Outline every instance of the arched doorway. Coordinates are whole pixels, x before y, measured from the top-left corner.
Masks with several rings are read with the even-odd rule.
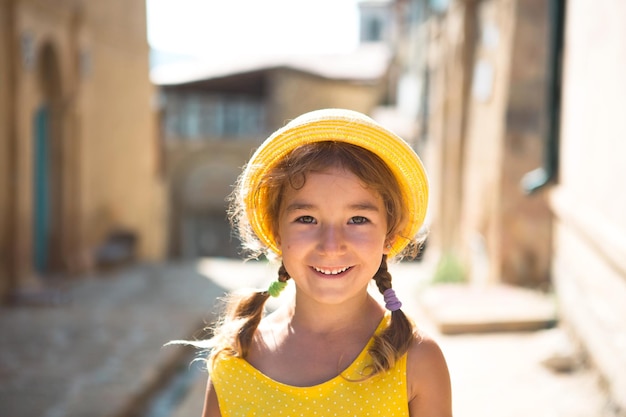
[[[62,230],[61,220],[62,196],[62,130],[61,81],[58,58],[53,46],[47,42],[41,49],[38,61],[38,75],[41,94],[41,101],[34,114],[33,123],[33,214],[32,222],[33,237],[33,268],[41,277],[61,270],[61,246],[60,234]]]
[[[171,173],[170,206],[169,256],[176,258],[190,259],[209,256],[237,258],[239,253],[239,242],[233,236],[227,217],[227,197],[232,191],[232,186],[236,181],[242,161],[246,157],[240,157],[238,147],[221,146],[217,145],[199,150],[194,150],[181,159]]]

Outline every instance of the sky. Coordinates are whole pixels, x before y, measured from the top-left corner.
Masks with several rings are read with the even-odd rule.
[[[160,51],[198,57],[239,55],[243,53],[265,55],[339,53],[350,52],[358,45],[358,15],[357,0],[147,0],[148,41],[152,48]]]

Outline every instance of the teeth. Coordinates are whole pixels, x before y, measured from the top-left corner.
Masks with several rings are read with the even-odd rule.
[[[346,267],[335,269],[322,269],[317,267],[313,267],[316,271],[322,273],[326,275],[336,275],[343,272],[347,271],[350,267]]]

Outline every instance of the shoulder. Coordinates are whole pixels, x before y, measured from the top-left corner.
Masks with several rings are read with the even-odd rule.
[[[411,415],[432,416],[451,416],[451,386],[448,368],[444,355],[438,343],[427,334],[416,334],[407,354],[407,377],[409,404]]]

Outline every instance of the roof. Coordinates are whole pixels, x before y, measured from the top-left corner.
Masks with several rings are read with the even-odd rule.
[[[288,68],[330,79],[335,79],[361,81],[379,80],[386,72],[391,59],[391,53],[387,47],[374,44],[361,46],[352,53],[336,55],[295,55],[278,57],[274,56],[250,56],[221,58],[215,61],[199,63],[181,63],[162,65],[152,69],[150,75],[152,82],[158,85],[178,85],[255,72],[265,71],[278,68]]]

